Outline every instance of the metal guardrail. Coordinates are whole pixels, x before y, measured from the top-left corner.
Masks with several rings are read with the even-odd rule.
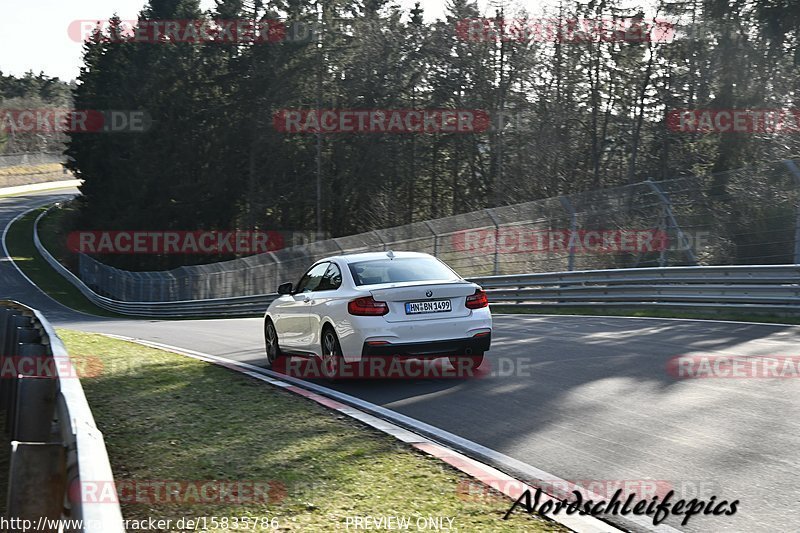
[[[53,268],[73,285],[92,303],[105,310],[129,316],[150,317],[197,317],[220,316],[250,316],[265,312],[269,304],[278,294],[252,295],[237,297],[203,300],[191,300],[160,302],[130,302],[115,300],[96,293],[59,262],[52,255],[42,244],[38,232],[39,221],[54,206],[37,216],[34,225],[33,238],[35,247],[45,260]]]
[[[625,307],[698,307],[800,312],[800,265],[758,265],[754,266],[701,266],[582,271],[483,277],[470,279],[486,288],[490,302],[497,304],[508,304],[520,307],[616,306]]]
[[[45,317],[35,310],[13,301],[0,300],[0,356],[2,372],[0,383],[0,403],[6,416],[6,428],[11,440],[11,454],[9,470],[7,513],[11,531],[24,531],[22,520],[30,520],[27,530],[59,532],[59,519],[65,531],[88,533],[124,533],[121,511],[117,503],[83,501],[83,481],[102,482],[108,487],[113,487],[113,476],[102,434],[97,427],[71,360],[63,344]]]
[[[467,278],[486,289],[490,302],[494,304],[511,304],[518,308],[587,306],[620,307],[650,307],[715,308],[791,312],[800,312],[800,265],[754,265],[750,266],[701,266],[615,269],[477,277]],[[131,316],[174,317],[243,316],[263,313],[277,294],[267,294],[218,299],[159,302],[122,302],[98,295],[56,260],[44,247],[38,237],[38,222],[46,212],[38,217],[34,226],[34,244],[46,261],[74,285],[92,302],[104,309]]]

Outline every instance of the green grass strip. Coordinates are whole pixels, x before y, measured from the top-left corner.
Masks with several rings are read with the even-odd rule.
[[[276,518],[282,531],[331,531],[344,528],[347,516],[451,517],[456,531],[566,531],[558,525],[520,512],[505,521],[501,518],[512,502],[498,496],[466,497],[458,491],[471,479],[453,468],[367,426],[287,392],[205,362],[99,335],[61,330],[60,334],[73,358],[100,358],[102,369],[81,380],[99,429],[103,432],[115,477],[119,480],[172,480],[195,481],[214,480],[274,482],[285,487],[285,496],[271,503],[218,503],[208,504],[150,503],[122,503],[123,514],[127,519],[209,517]]]

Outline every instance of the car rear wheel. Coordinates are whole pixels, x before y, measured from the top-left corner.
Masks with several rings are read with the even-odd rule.
[[[271,320],[267,320],[265,326],[265,346],[267,361],[267,367],[271,368],[281,355],[277,333]]]
[[[328,380],[335,381],[340,375],[344,364],[344,360],[338,339],[333,329],[328,327],[323,331],[322,340],[322,373]]]
[[[450,356],[449,360],[452,366],[460,373],[465,372],[470,375],[481,366],[484,359],[484,353],[477,353],[477,354],[458,356]]]

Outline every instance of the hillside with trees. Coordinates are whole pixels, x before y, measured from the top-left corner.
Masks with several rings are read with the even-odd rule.
[[[317,190],[320,186],[319,228],[335,236],[553,196],[641,181],[718,173],[708,187],[723,195],[727,184],[721,171],[799,153],[800,135],[678,133],[667,128],[665,117],[673,109],[796,108],[800,86],[800,11],[793,1],[759,0],[663,0],[627,10],[621,1],[563,2],[545,15],[561,19],[656,18],[674,21],[674,35],[664,40],[584,40],[465,39],[456,29],[462,21],[486,16],[509,19],[544,16],[518,10],[511,5],[486,15],[469,0],[449,0],[445,20],[429,21],[420,5],[407,12],[384,0],[218,0],[214,12],[202,12],[198,0],[150,0],[140,14],[140,20],[281,20],[289,31],[300,23],[317,28],[312,36],[259,43],[180,42],[148,44],[110,38],[122,22],[116,20],[85,43],[83,68],[73,94],[75,109],[145,109],[154,121],[146,133],[73,135],[67,151],[71,170],[83,180],[80,225],[88,229],[314,229],[317,225]],[[273,125],[274,114],[285,109],[484,109],[491,117],[491,128],[477,133],[396,134],[296,134],[279,132]]]

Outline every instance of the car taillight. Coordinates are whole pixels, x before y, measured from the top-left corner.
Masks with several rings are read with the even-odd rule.
[[[474,294],[466,298],[466,307],[469,309],[478,309],[486,307],[489,305],[488,299],[486,294],[482,289],[477,289]]]
[[[389,311],[388,305],[384,302],[374,300],[372,296],[367,297],[363,297],[353,300],[348,303],[348,311],[351,315],[362,316],[381,316],[387,314]]]

